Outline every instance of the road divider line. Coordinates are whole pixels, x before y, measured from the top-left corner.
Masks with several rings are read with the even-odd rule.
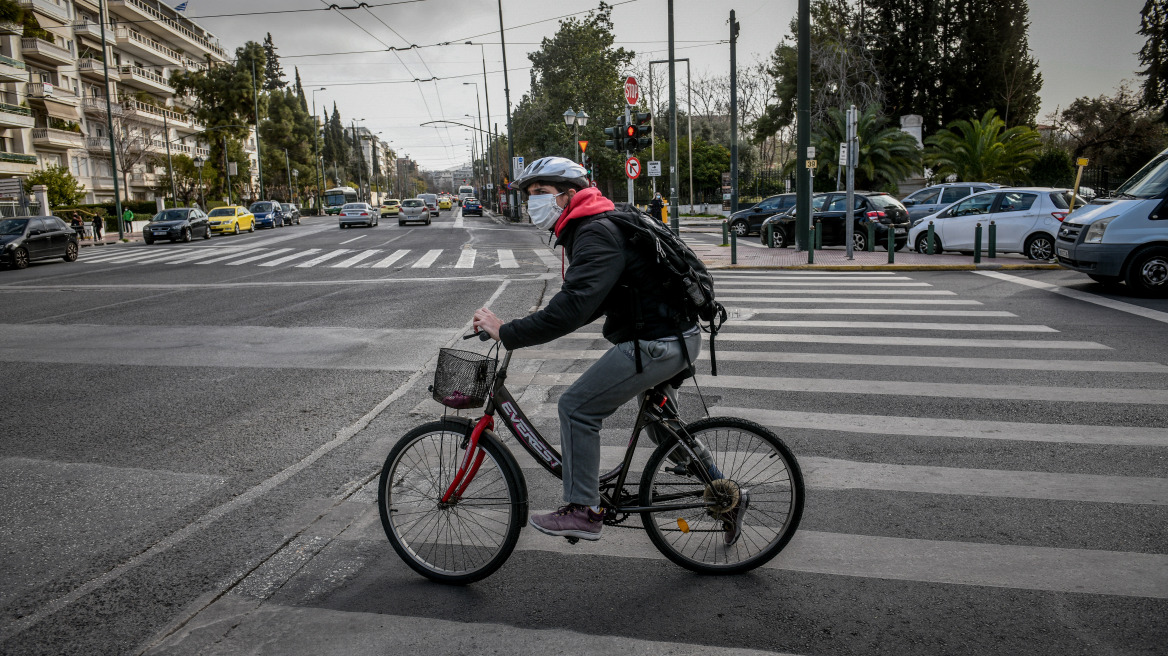
[[[380,249],[370,249],[361,252],[349,258],[331,266],[334,268],[349,268],[363,260],[382,252]]]
[[[311,268],[317,265],[345,254],[353,251],[350,249],[340,249],[326,252],[308,261],[293,266],[299,268]],[[259,266],[273,266],[273,263],[266,263]]]
[[[368,235],[362,235],[355,237],[339,243],[339,245],[342,245],[347,244],[364,238]]]
[[[371,265],[371,268],[387,268],[391,266],[410,252],[410,249],[402,249],[396,251],[392,254],[381,260]]]
[[[431,249],[410,267],[413,268],[428,268],[432,266],[442,252],[442,249]]]
[[[227,262],[227,265],[232,266],[236,266],[278,255],[282,253],[286,253],[294,249],[289,248],[279,248],[268,252],[258,254],[234,261]],[[309,249],[309,252],[316,252],[320,249]],[[309,253],[301,253],[305,255]]]
[[[477,253],[476,249],[468,248],[462,249],[462,251],[457,262],[453,268],[473,268]]]
[[[520,268],[512,250],[508,249],[498,249],[497,253],[498,257],[498,264],[500,268]]]

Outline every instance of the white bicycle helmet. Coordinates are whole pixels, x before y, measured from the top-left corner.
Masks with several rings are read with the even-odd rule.
[[[535,182],[560,182],[570,184],[582,189],[590,186],[586,177],[587,173],[585,168],[569,159],[555,156],[551,156],[538,159],[526,166],[511,184],[510,188],[522,191]]]

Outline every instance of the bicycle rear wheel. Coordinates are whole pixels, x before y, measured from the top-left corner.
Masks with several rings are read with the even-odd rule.
[[[526,502],[521,474],[513,459],[492,434],[485,431],[478,444],[485,455],[476,475],[456,502],[442,504],[441,500],[457,471],[465,453],[464,445],[474,426],[465,420],[447,418],[420,426],[407,433],[392,449],[382,470],[378,491],[379,510],[386,535],[396,552],[413,569],[425,577],[444,583],[465,584],[485,578],[502,566],[513,550],[526,517]]]
[[[783,549],[796,531],[803,511],[804,491],[802,475],[794,455],[776,434],[756,423],[736,418],[707,418],[687,425],[685,430],[705,446],[723,477],[714,484],[734,498],[732,507],[687,509],[642,514],[642,521],[651,541],[670,560],[688,569],[702,573],[729,574],[744,572],[766,563]],[[642,505],[684,504],[711,498],[711,491],[693,472],[693,464],[680,468],[674,463],[690,461],[678,440],[669,440],[659,445],[650,456],[643,471],[639,492]],[[726,545],[727,526],[737,518],[736,511],[742,512],[741,531],[736,541]],[[744,510],[740,508],[743,497],[749,500]]]

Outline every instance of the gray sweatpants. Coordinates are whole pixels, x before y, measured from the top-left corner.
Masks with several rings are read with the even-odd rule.
[[[643,371],[637,374],[632,341],[615,345],[575,381],[561,396],[558,404],[563,465],[563,497],[565,502],[586,505],[599,505],[600,443],[600,430],[603,421],[629,400],[639,397],[655,386],[670,379],[687,366],[680,343],[676,339],[667,341],[640,341]],[[686,337],[686,347],[691,360],[697,360],[701,345],[700,331]],[[674,398],[675,390],[667,386],[666,394]]]

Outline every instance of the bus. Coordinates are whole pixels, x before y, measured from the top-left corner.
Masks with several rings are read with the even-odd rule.
[[[475,191],[474,187],[465,185],[458,187],[458,195],[460,203],[464,202],[467,198],[475,197]]]
[[[323,204],[326,215],[334,215],[339,213],[341,207],[345,204],[359,202],[357,191],[351,187],[346,186],[329,189],[325,191]]]

